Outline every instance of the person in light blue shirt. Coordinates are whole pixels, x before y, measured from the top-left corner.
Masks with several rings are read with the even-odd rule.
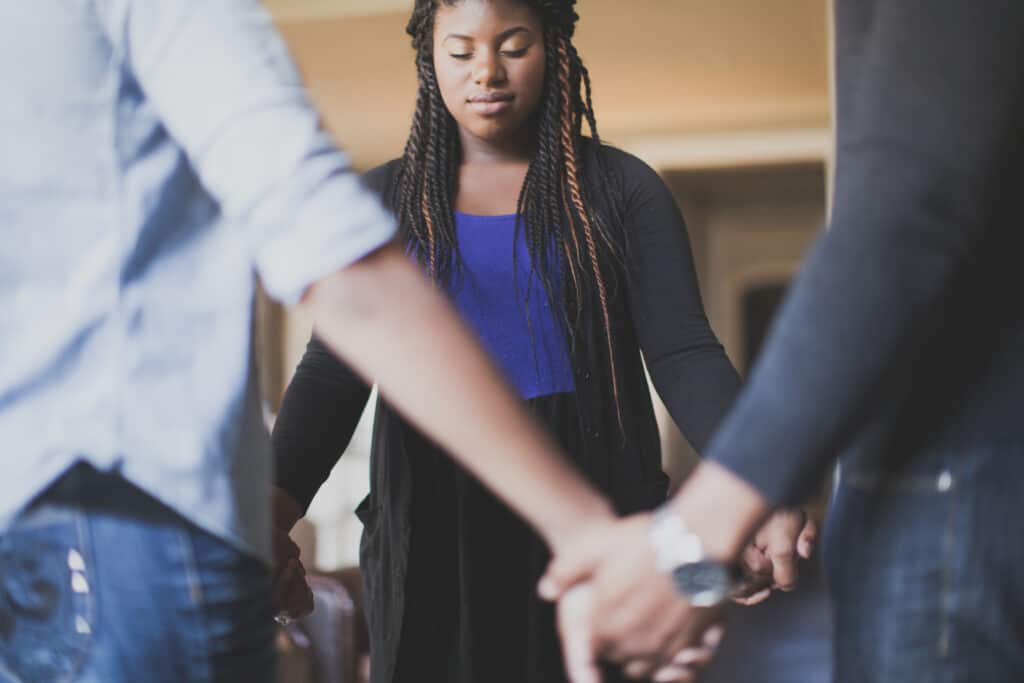
[[[444,300],[394,245],[392,220],[363,188],[319,122],[282,41],[257,0],[35,0],[0,6],[0,295],[0,682],[269,681],[273,679],[268,440],[260,414],[251,337],[253,301],[257,275],[273,298],[311,307],[320,337],[364,376],[373,376],[390,401],[523,514],[557,551],[575,535],[611,522],[610,506],[564,463],[556,447],[537,430]],[[429,388],[446,386],[443,402]]]

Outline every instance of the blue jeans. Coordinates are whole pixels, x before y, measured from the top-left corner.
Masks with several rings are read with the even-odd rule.
[[[1024,450],[1023,444],[985,448],[970,452],[930,454],[893,476],[853,464],[844,466],[826,535],[826,560],[836,607],[836,683],[992,683],[1024,680]]]
[[[0,683],[270,683],[275,679],[274,632],[269,573],[262,563],[196,527],[117,476],[78,466],[33,504],[8,531],[0,534]]]

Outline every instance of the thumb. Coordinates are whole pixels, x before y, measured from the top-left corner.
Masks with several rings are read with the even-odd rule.
[[[808,518],[797,540],[797,550],[800,556],[805,559],[809,559],[813,553],[817,539],[818,531],[816,523],[812,520]]]
[[[564,553],[556,555],[549,564],[546,572],[538,584],[538,592],[541,598],[548,601],[557,601],[572,587],[590,578],[595,570],[601,558],[598,548],[578,546],[576,548]]]

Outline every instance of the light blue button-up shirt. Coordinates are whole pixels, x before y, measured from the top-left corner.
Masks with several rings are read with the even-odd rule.
[[[323,131],[285,47],[257,0],[35,0],[0,2],[0,394],[0,530],[8,526],[24,506],[78,460],[113,469],[190,520],[258,556],[269,557],[269,446],[258,401],[251,332],[256,273],[273,297],[295,303],[310,284],[375,249],[393,237],[393,223],[350,171],[348,162]]]

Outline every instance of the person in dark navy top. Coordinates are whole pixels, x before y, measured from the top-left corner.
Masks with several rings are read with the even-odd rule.
[[[929,0],[835,0],[837,157],[830,229],[817,240],[782,308],[741,396],[706,448],[706,456],[668,508],[655,518],[685,525],[714,561],[725,562],[737,556],[765,513],[814,489],[839,458],[840,469],[823,550],[835,608],[835,682],[844,683],[1024,681],[1024,549],[1021,516],[1024,481],[1024,239],[1021,183],[1024,161],[1024,1],[936,2]],[[677,643],[657,654],[648,645],[651,633],[676,632],[684,641],[698,632],[708,610],[692,610],[664,584],[660,600],[647,594],[660,576],[650,539],[651,519],[639,514],[620,523],[607,546],[576,544],[572,560],[560,552],[543,584],[552,599],[582,571],[593,589],[592,649],[638,665],[673,656]],[[727,510],[708,503],[725,497],[731,501]],[[644,592],[644,600],[614,600]]]
[[[700,298],[685,224],[672,196],[657,174],[637,158],[600,143],[590,102],[590,79],[570,41],[576,20],[572,1],[435,2],[420,0],[408,26],[416,51],[420,87],[412,130],[403,156],[367,173],[365,181],[398,217],[408,251],[443,287],[537,418],[551,431],[582,472],[612,500],[620,513],[651,509],[666,499],[668,480],[661,468],[661,449],[641,352],[659,393],[691,444],[700,451],[737,394],[740,381],[709,325]],[[382,401],[377,408],[373,435],[370,494],[357,511],[365,525],[361,551],[371,643],[371,679],[376,683],[440,681],[456,683],[536,683],[566,681],[552,607],[536,597],[536,584],[550,558],[542,538]],[[372,389],[313,337],[286,393],[273,433],[277,465],[278,524],[285,530],[301,515],[347,446]],[[770,520],[793,537],[803,529],[802,513],[784,513]],[[445,401],[445,386],[437,386],[437,401]],[[625,680],[609,671],[608,681]]]

